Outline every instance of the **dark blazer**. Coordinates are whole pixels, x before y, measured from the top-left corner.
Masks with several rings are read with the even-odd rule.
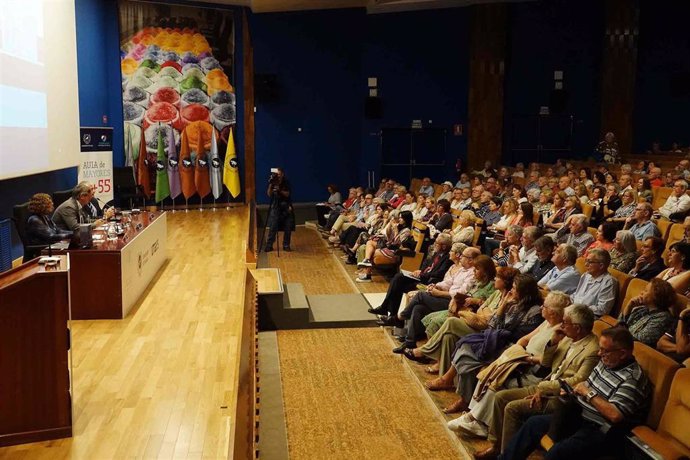
[[[661,257],[653,263],[645,265],[641,270],[637,273],[636,278],[642,279],[648,281],[655,277],[662,271],[667,268],[666,267]]]
[[[26,234],[29,245],[47,245],[71,237],[73,232],[60,230],[48,216],[42,216],[33,214],[27,219]]]
[[[449,256],[449,252],[439,254],[438,261],[435,255],[427,256],[420,267],[421,272],[420,279],[421,283],[426,284],[436,283],[442,281],[446,273],[453,263]],[[436,260],[436,264],[432,263]]]

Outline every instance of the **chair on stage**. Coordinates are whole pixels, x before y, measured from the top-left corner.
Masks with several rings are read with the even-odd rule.
[[[119,208],[125,208],[127,207],[122,205],[127,205],[130,210],[136,202],[140,202],[143,207],[145,204],[145,199],[134,179],[132,167],[114,167],[113,170],[114,194],[115,199],[114,200],[115,206]]]
[[[23,262],[26,262],[40,255],[41,251],[48,246],[47,244],[39,245],[32,245],[28,244],[28,239],[26,235],[26,227],[27,221],[31,213],[30,213],[28,208],[29,204],[28,202],[13,206],[13,215],[12,220],[23,246],[24,252]]]
[[[52,200],[55,208],[56,208],[69,199],[72,195],[74,189],[69,189],[67,190],[56,191],[51,194]]]

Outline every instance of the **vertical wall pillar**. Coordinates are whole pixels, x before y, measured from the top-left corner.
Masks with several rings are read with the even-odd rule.
[[[489,4],[472,7],[470,27],[470,64],[468,120],[468,168],[473,169],[481,169],[485,160],[490,160],[495,164],[500,164],[502,155],[504,99],[505,58],[507,42],[508,12],[508,4]]]
[[[601,87],[602,91],[601,120],[601,134],[611,131],[615,133],[621,153],[626,154],[632,152],[634,101],[637,66],[639,7],[637,0],[607,0],[605,16],[606,26],[602,57]]]
[[[253,47],[249,30],[249,26],[246,9],[244,9],[242,19],[243,49],[243,82],[244,104],[244,140],[245,144],[244,149],[245,156],[244,161],[244,175],[245,201],[248,203],[256,200],[255,179],[255,115],[254,108],[255,104],[254,95],[254,78]]]

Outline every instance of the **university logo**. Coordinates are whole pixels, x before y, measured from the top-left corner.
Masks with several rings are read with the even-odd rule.
[[[187,168],[191,168],[192,166],[192,162],[188,159],[183,159],[182,161],[183,167]]]
[[[83,135],[82,139],[84,144],[90,144],[91,142],[91,135],[87,133]]]
[[[164,162],[162,160],[158,160],[156,163],[156,167],[157,171],[163,171],[165,168]]]
[[[217,169],[220,168],[221,164],[219,159],[217,158],[213,158],[211,163],[212,163],[213,168]]]
[[[236,169],[238,168],[238,163],[236,158],[232,158],[230,161],[230,164],[231,168]]]

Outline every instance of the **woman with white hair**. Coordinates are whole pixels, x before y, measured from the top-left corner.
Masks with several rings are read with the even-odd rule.
[[[476,217],[474,213],[470,210],[466,210],[461,212],[458,218],[458,225],[451,231],[453,243],[463,243],[467,245],[471,245],[474,237],[475,230],[474,225]]]
[[[452,182],[448,181],[444,181],[442,185],[442,192],[439,196],[438,199],[445,199],[449,201],[452,201],[453,197],[453,186]]]
[[[614,247],[610,250],[611,260],[610,267],[615,269],[624,273],[628,273],[635,265],[636,260],[638,256],[637,251],[637,244],[634,236],[629,230],[622,230],[617,232],[614,242]]]

